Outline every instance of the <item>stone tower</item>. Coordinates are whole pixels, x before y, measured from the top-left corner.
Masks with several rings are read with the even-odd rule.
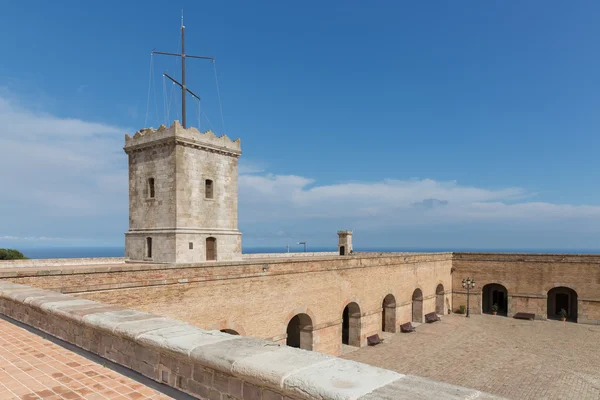
[[[339,230],[338,233],[339,240],[338,243],[338,255],[348,255],[352,254],[353,250],[352,243],[352,231],[348,230]]]
[[[241,154],[241,144],[239,139],[232,141],[225,135],[217,138],[210,130],[203,134],[194,128],[184,129],[176,120],[170,128],[161,125],[158,129],[142,129],[132,137],[126,134],[124,151],[129,155],[129,230],[126,234],[126,256],[132,261],[141,261],[167,263],[196,263],[208,261],[235,260],[241,258],[241,234],[238,230],[238,158]]]

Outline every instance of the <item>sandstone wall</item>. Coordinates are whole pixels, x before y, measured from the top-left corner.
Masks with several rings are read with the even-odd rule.
[[[70,258],[48,259],[37,259],[15,260],[0,260],[0,269],[11,268],[34,268],[72,266],[96,265],[111,264],[120,264],[125,263],[126,259],[123,257],[99,257],[95,258]]]
[[[401,374],[352,361],[339,359],[322,354],[288,347],[257,339],[205,331],[175,320],[155,315],[108,305],[0,280],[0,313],[126,367],[154,380],[176,388],[199,399],[222,400],[288,400],[299,399],[378,400],[425,398],[463,399],[475,396],[479,398],[495,398],[473,390]]]
[[[461,285],[462,278],[470,277],[476,279],[476,287],[470,294],[470,309],[472,313],[482,313],[482,290],[485,285],[494,283],[503,285],[508,293],[508,317],[518,312],[534,313],[538,319],[547,319],[548,292],[555,287],[565,287],[573,289],[577,295],[577,322],[581,323],[600,324],[600,255],[522,254],[490,253],[453,253],[453,272],[454,309],[466,304],[466,294]]]
[[[0,274],[13,282],[75,294],[88,299],[154,313],[178,319],[205,329],[232,329],[241,334],[286,343],[288,322],[297,314],[307,314],[311,319],[312,349],[337,356],[341,352],[342,316],[345,306],[352,302],[358,304],[359,310],[355,333],[361,346],[366,345],[366,337],[382,331],[382,303],[387,294],[393,294],[395,301],[395,327],[412,320],[412,294],[419,287],[423,294],[423,307],[419,316],[436,310],[436,288],[441,283],[445,290],[443,311],[452,307],[451,253],[434,254],[391,255],[379,257],[342,256],[268,260],[200,265],[128,265],[107,270],[100,268],[84,271],[64,269],[57,275],[41,271],[29,274]]]

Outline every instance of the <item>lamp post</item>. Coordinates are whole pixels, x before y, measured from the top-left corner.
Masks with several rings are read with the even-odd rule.
[[[473,289],[475,286],[475,280],[470,278],[471,277],[466,277],[468,278],[462,280],[462,287],[467,290],[467,302],[466,317],[470,317],[469,300],[470,293],[470,289]]]
[[[306,241],[302,241],[304,242],[297,242],[298,246],[299,245],[303,244],[304,246],[304,252],[306,252]]]

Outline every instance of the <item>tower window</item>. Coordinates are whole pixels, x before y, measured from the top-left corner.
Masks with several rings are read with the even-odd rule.
[[[148,181],[148,192],[149,198],[154,198],[155,196],[155,179],[153,178],[149,178]]]
[[[189,249],[192,250],[193,248],[193,242],[189,242]]]
[[[147,258],[152,258],[152,239],[151,237],[147,237],[146,240],[146,254]]]
[[[213,197],[213,181],[209,179],[205,180],[205,198],[210,199],[214,198]]]

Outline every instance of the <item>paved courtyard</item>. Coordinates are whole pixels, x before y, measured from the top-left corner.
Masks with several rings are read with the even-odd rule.
[[[0,317],[0,399],[5,400],[14,399],[25,400],[42,399],[47,400],[64,399],[68,400],[85,399],[113,399],[134,400],[149,399],[164,400],[173,398],[145,385],[157,386],[154,383],[140,376],[140,381],[136,381],[113,370],[102,365],[92,360],[58,345]],[[176,393],[174,397],[188,398],[188,396],[177,396],[178,392],[172,391]]]
[[[443,316],[441,322],[420,325],[415,333],[390,335],[383,344],[373,347],[361,348],[342,357],[393,370],[402,373],[416,375],[467,387],[512,399],[600,399],[600,326],[585,325],[555,321],[527,321],[491,315],[475,315],[468,319],[458,315]]]

